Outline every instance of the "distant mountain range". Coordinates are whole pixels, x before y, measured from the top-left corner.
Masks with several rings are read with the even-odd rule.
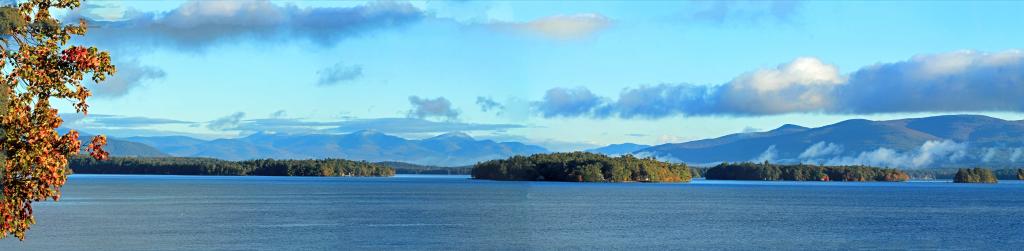
[[[514,155],[525,155],[548,152],[546,148],[515,142],[497,142],[490,140],[477,140],[464,133],[449,133],[416,141],[369,130],[365,130],[347,134],[306,134],[302,135],[282,134],[254,134],[246,137],[233,139],[218,139],[209,141],[181,136],[149,137],[131,137],[123,140],[152,146],[165,153],[175,156],[198,157],[209,157],[230,160],[239,160],[261,158],[290,159],[326,158],[340,158],[371,161],[398,161],[424,165],[451,166],[472,165],[479,161],[510,157]]]
[[[631,153],[650,147],[650,145],[646,145],[630,143],[624,143],[620,144],[613,144],[602,147],[585,150],[587,152],[598,153],[607,155],[612,156],[616,156]]]
[[[150,157],[167,157],[171,156],[158,149],[146,144],[120,139],[108,137],[104,149],[114,156],[127,156]],[[92,139],[95,135],[80,132],[79,137],[83,147],[90,143]],[[62,128],[58,130],[62,134],[67,132],[67,129]]]
[[[733,134],[711,139],[659,145],[635,151],[633,153],[696,164],[710,164],[719,162],[754,161],[794,162],[825,164],[858,164],[910,168],[968,166],[1013,166],[1024,165],[1024,121],[1010,121],[979,115],[950,115],[882,121],[854,119],[816,128],[809,128],[793,125],[786,125],[767,132],[743,133]]]
[[[733,134],[715,138],[653,146],[628,143],[610,145],[585,151],[610,155],[633,154],[698,165],[710,165],[722,162],[765,161],[784,163],[853,164],[907,168],[975,166],[1004,167],[1024,166],[1024,121],[1010,121],[979,115],[949,115],[882,121],[854,119],[816,128],[810,128],[787,124],[771,131]],[[239,160],[259,158],[292,159],[323,158],[340,158],[371,161],[398,161],[422,165],[459,166],[471,165],[479,161],[548,152],[546,148],[515,142],[497,142],[489,140],[477,140],[463,133],[449,133],[430,138],[414,140],[385,134],[370,129],[347,134],[254,134],[243,138],[206,140],[182,136],[110,138],[106,149],[116,156],[162,156],[209,157],[230,160]],[[92,137],[83,134],[83,141]]]

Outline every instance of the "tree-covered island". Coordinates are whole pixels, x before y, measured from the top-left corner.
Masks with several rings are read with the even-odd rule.
[[[823,166],[802,164],[782,165],[778,164],[746,162],[742,163],[723,163],[706,170],[704,176],[711,180],[776,180],[799,181],[906,181],[910,177],[904,172],[896,169],[861,166]]]
[[[675,164],[658,161],[652,158],[638,158],[631,155],[626,155],[618,157],[611,157],[604,155],[584,152],[537,154],[529,156],[515,156],[507,159],[486,161],[474,165],[471,172],[472,177],[478,179],[529,181],[603,182],[689,182],[693,176],[689,167],[684,164]]]
[[[997,183],[998,181],[996,176],[992,170],[984,168],[963,168],[958,170],[954,178],[954,183]]]

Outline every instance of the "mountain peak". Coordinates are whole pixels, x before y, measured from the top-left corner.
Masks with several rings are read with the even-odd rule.
[[[792,130],[797,129],[803,130],[801,129],[809,129],[807,128],[802,126],[791,124],[785,124],[772,131]]]
[[[473,140],[475,139],[471,136],[465,133],[461,132],[451,132],[443,134],[433,137],[433,139],[458,139]]]
[[[591,149],[584,150],[587,152],[598,153],[608,155],[619,155],[632,153],[642,149],[650,147],[650,145],[646,145],[631,143],[621,143],[619,144],[612,144],[602,147]]]

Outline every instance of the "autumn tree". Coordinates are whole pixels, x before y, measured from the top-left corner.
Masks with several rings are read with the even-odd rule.
[[[99,83],[115,71],[108,54],[91,47],[71,45],[69,39],[86,34],[86,23],[80,19],[77,24],[63,24],[50,13],[51,9],[74,9],[80,6],[79,0],[28,0],[14,6],[0,7],[0,95],[4,98],[0,127],[3,131],[0,141],[0,151],[3,155],[3,165],[0,169],[0,185],[2,189],[2,204],[0,208],[0,238],[12,235],[24,240],[25,233],[35,221],[31,203],[51,199],[58,200],[68,175],[68,158],[79,153],[83,145],[77,132],[73,130],[61,135],[55,130],[63,123],[51,101],[68,100],[78,113],[87,114],[86,99],[92,95],[82,82],[87,79]],[[92,157],[100,159],[106,158],[107,154],[102,148],[106,140],[104,136],[96,136],[85,146]]]

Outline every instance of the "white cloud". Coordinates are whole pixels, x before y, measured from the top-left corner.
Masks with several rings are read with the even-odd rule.
[[[635,153],[634,152],[634,156],[640,158],[644,158],[651,157],[656,159],[657,160],[665,162],[674,163],[683,163],[685,162],[681,160],[668,154],[663,154],[659,155],[659,154],[647,151],[639,151]]]
[[[277,42],[291,40],[305,40],[321,45],[331,45],[340,40],[372,30],[400,26],[420,20],[426,16],[423,11],[407,3],[387,2],[377,2],[351,7],[340,7],[302,8],[291,4],[279,5],[267,0],[245,0],[223,1],[191,0],[174,9],[164,12],[142,12],[127,9],[117,20],[102,20],[104,16],[113,16],[108,13],[100,15],[93,14],[89,5],[69,14],[64,20],[86,19],[90,21],[90,32],[84,39],[88,42],[102,44],[107,48],[115,47],[148,50],[158,45],[187,50],[201,50],[213,44],[243,40],[262,42]]]
[[[982,156],[982,162],[990,162],[994,160],[995,156],[997,153],[997,149],[995,148],[985,148],[981,151],[983,151]]]
[[[96,97],[111,98],[121,97],[127,94],[132,90],[149,81],[165,78],[166,74],[162,69],[153,66],[141,65],[137,59],[126,60],[114,62],[117,69],[116,73],[109,77],[104,81],[98,84],[92,83],[88,89],[92,90]]]
[[[432,117],[439,117],[451,120],[457,119],[459,115],[459,112],[453,108],[450,101],[444,97],[440,97],[432,99],[428,98],[421,98],[417,96],[410,96],[409,101],[413,108],[408,111],[408,116],[412,118],[420,118],[420,119]]]
[[[733,110],[742,110],[754,113],[765,113],[770,114],[790,112],[802,112],[815,111],[830,105],[832,100],[829,96],[834,86],[844,83],[844,79],[835,66],[824,63],[817,58],[803,57],[781,65],[774,69],[764,69],[744,74],[734,79],[722,90],[720,101],[721,105]]]
[[[822,141],[817,143],[816,143],[809,147],[798,156],[798,158],[803,159],[810,159],[828,156],[836,155],[841,154],[843,150],[842,146],[832,143]]]
[[[815,58],[803,57],[770,69],[761,69],[742,74],[730,81],[720,85],[672,84],[648,85],[621,90],[617,100],[595,95],[584,89],[574,90],[578,94],[589,94],[585,102],[573,103],[572,110],[559,116],[586,116],[600,118],[615,116],[623,118],[659,118],[676,115],[695,116],[733,115],[742,116],[755,116],[796,113],[861,114],[908,112],[963,112],[998,111],[1023,112],[1024,106],[1019,99],[1024,96],[1024,53],[1018,49],[992,53],[962,51],[940,54],[916,56],[906,61],[880,64],[864,67],[848,75],[842,75],[836,67]],[[562,101],[546,97],[540,104],[543,108],[549,101]],[[565,88],[552,88],[549,92],[564,92]]]
[[[347,65],[342,62],[339,62],[331,66],[321,69],[316,72],[319,76],[318,85],[323,86],[328,86],[355,80],[361,77],[363,73],[361,65]]]
[[[287,116],[287,112],[284,110],[279,110],[270,114],[270,118],[275,119],[281,119],[286,117]]]
[[[771,145],[763,152],[758,156],[756,158],[752,159],[752,161],[757,162],[771,161],[776,160],[778,153],[777,155],[776,147],[775,145]]]
[[[1009,158],[1010,162],[1017,162],[1024,159],[1021,158],[1024,158],[1024,148],[1014,148]]]
[[[213,130],[233,130],[238,128],[241,123],[242,119],[245,115],[245,112],[237,112],[208,122],[207,127]]]
[[[506,29],[520,31],[558,40],[570,40],[588,37],[610,26],[612,22],[609,18],[599,14],[593,13],[580,13],[582,14],[564,15],[558,15],[539,18],[528,22],[495,22],[491,24],[499,29]]]
[[[825,160],[823,164],[830,165],[863,165],[902,168],[917,168],[928,167],[933,164],[941,162],[956,162],[966,157],[967,144],[954,142],[949,140],[941,141],[928,141],[922,144],[917,150],[910,152],[899,152],[895,150],[883,147],[872,151],[862,152],[854,156],[840,156]]]

